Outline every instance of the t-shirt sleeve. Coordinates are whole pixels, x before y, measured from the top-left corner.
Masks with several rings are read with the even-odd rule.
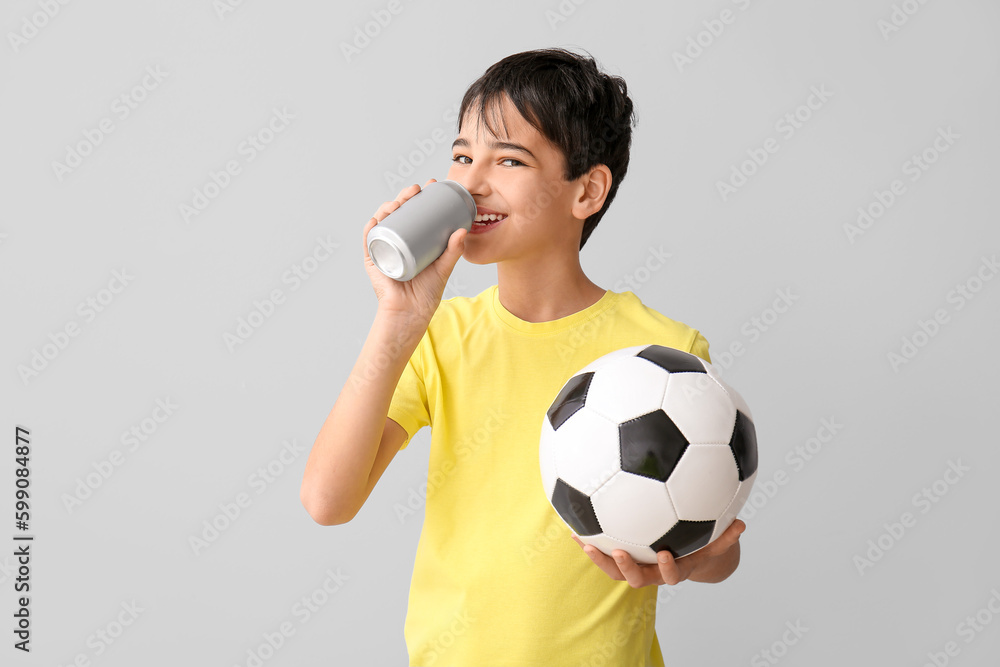
[[[689,352],[701,358],[710,363],[712,363],[709,353],[709,344],[706,338],[699,332],[695,331],[694,339],[689,350]]]
[[[399,450],[405,449],[414,435],[423,427],[430,425],[429,412],[424,371],[425,371],[423,349],[427,341],[426,332],[404,368],[391,400],[387,416],[401,426],[406,432],[406,437]]]

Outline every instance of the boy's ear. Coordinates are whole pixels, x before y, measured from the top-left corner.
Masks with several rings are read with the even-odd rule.
[[[575,218],[584,220],[601,210],[612,184],[612,176],[609,168],[603,164],[597,164],[588,173],[581,176],[578,181],[580,193],[573,205],[572,213]]]

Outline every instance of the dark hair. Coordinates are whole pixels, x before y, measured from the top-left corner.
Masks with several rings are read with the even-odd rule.
[[[593,57],[580,55],[561,48],[548,48],[512,54],[492,65],[466,92],[461,103],[458,121],[459,133],[467,110],[478,101],[478,115],[493,135],[498,134],[487,118],[495,118],[503,95],[507,96],[525,119],[541,134],[559,148],[565,158],[564,179],[572,182],[598,164],[606,164],[612,175],[611,186],[601,209],[584,220],[580,242],[581,249],[611,204],[628,169],[633,121],[633,107],[624,79],[600,72]],[[487,115],[488,106],[493,112]]]

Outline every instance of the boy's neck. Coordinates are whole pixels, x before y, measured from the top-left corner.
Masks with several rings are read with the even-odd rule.
[[[499,262],[498,267],[498,296],[503,307],[513,315],[526,322],[546,322],[569,316],[594,304],[605,295],[606,291],[588,279],[578,266],[575,271],[560,272],[550,267],[546,270],[530,273],[511,270]]]

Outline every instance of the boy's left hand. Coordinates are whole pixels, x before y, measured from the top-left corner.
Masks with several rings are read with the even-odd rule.
[[[610,557],[591,545],[586,545],[574,535],[572,537],[601,569],[613,579],[627,581],[631,587],[638,588],[650,585],[674,585],[688,579],[705,582],[717,582],[727,578],[735,569],[739,561],[739,536],[747,527],[742,520],[736,519],[718,539],[698,551],[675,560],[668,550],[657,553],[658,559],[657,564],[638,564],[625,550],[615,549]]]

